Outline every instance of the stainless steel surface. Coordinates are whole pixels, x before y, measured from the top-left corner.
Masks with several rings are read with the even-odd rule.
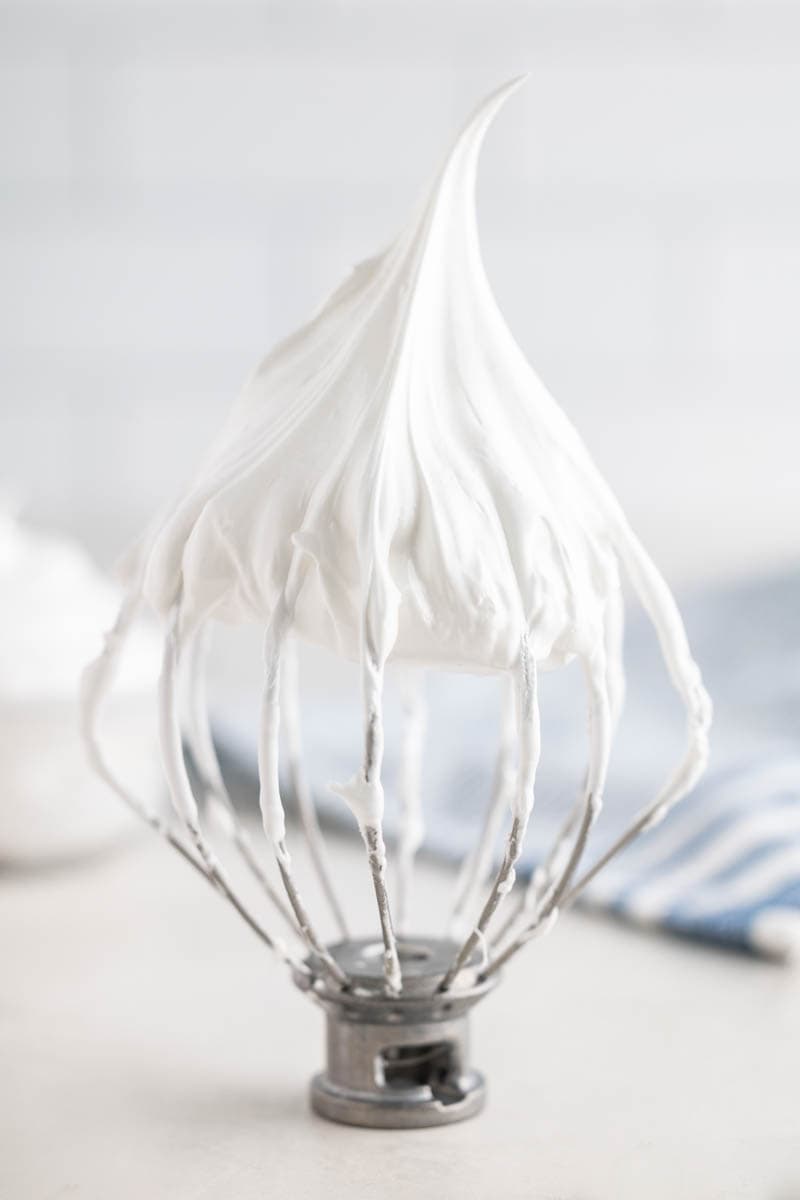
[[[330,953],[354,984],[346,991],[337,991],[320,978],[310,991],[326,1012],[327,1029],[327,1062],[325,1071],[315,1076],[311,1085],[311,1105],[316,1113],[331,1120],[347,1124],[379,1128],[415,1128],[455,1123],[477,1114],[484,1105],[486,1090],[483,1076],[469,1066],[469,1010],[493,985],[477,980],[480,955],[473,955],[446,994],[437,990],[459,946],[450,940],[424,937],[399,943],[399,955],[403,972],[403,992],[398,997],[387,994],[383,977],[383,944],[370,938],[343,942],[330,947]],[[305,978],[297,976],[298,986],[308,991]]]

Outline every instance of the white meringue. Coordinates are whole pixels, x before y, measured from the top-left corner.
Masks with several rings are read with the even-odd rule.
[[[489,287],[480,256],[474,198],[477,157],[486,130],[519,79],[492,93],[467,123],[414,218],[383,253],[359,265],[310,322],[279,344],[249,379],[216,443],[188,491],[154,528],[135,564],[130,589],[169,621],[176,656],[209,619],[258,622],[266,628],[266,681],[260,759],[263,822],[283,867],[288,870],[283,809],[278,789],[279,671],[285,640],[293,634],[361,662],[365,728],[363,768],[339,789],[358,819],[368,847],[380,910],[390,988],[400,984],[383,876],[383,669],[388,658],[477,672],[511,672],[517,683],[518,767],[511,803],[514,824],[503,866],[472,940],[474,946],[511,883],[533,801],[539,746],[537,672],[579,658],[584,668],[590,720],[590,749],[586,790],[563,836],[573,845],[537,907],[535,920],[543,924],[565,896],[602,800],[612,735],[622,691],[620,563],[656,626],[669,672],[688,709],[688,753],[655,802],[610,852],[615,852],[686,793],[705,766],[710,708],[673,599],[568,419],[542,385],[512,337]],[[195,818],[182,780],[175,801],[203,855]],[[175,775],[179,748],[173,728],[164,751]]]

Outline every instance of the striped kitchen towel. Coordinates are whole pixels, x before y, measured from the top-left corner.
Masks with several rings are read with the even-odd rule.
[[[794,574],[717,589],[689,598],[682,604],[689,637],[715,705],[710,769],[701,784],[662,824],[640,838],[594,879],[582,902],[638,923],[784,960],[800,950],[800,574]],[[425,850],[456,860],[464,855],[476,837],[489,794],[499,723],[500,697],[498,680],[431,673],[427,680],[429,726],[423,760]],[[633,613],[626,631],[627,701],[613,752],[605,804],[584,862],[589,865],[654,794],[683,749],[684,714],[667,681],[655,639],[643,615]],[[536,790],[536,802],[522,874],[542,858],[578,790],[586,757],[584,707],[578,670],[571,667],[541,677],[542,755]],[[317,803],[324,817],[348,823],[346,807],[325,785],[351,776],[359,761],[360,717],[355,676],[335,700],[304,696],[302,716],[305,760]],[[255,772],[255,728],[230,716],[214,723],[224,761]],[[386,747],[387,841],[396,827],[393,798],[398,762],[399,701],[390,684],[387,689]]]

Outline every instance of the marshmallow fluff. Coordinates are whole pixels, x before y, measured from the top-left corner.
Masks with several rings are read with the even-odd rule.
[[[130,575],[131,610],[146,602],[165,622],[164,703],[171,706],[175,672],[209,621],[256,622],[265,629],[265,677],[259,758],[263,820],[284,876],[292,876],[278,778],[281,663],[289,638],[313,642],[360,663],[364,719],[363,760],[351,779],[337,788],[357,818],[368,852],[384,941],[387,987],[396,991],[402,983],[385,880],[382,782],[384,669],[390,658],[417,667],[506,674],[512,688],[513,754],[504,737],[502,779],[507,783],[513,759],[514,783],[501,789],[513,817],[503,861],[452,974],[481,946],[492,914],[510,890],[533,802],[539,747],[538,673],[578,659],[583,669],[590,733],[585,787],[566,823],[557,848],[505,940],[505,958],[551,919],[601,865],[574,879],[592,825],[599,814],[622,687],[622,580],[625,576],[655,625],[668,672],[687,709],[688,743],[685,756],[654,801],[603,857],[603,863],[687,792],[705,767],[710,707],[673,598],[570,422],[529,366],[498,309],[481,262],[474,197],[478,154],[486,131],[520,79],[488,96],[462,130],[418,209],[386,250],[357,266],[309,323],[282,341],[253,373],[187,493],[151,528]],[[177,759],[180,739],[176,721],[164,719],[164,746],[179,817],[202,854],[202,837]],[[409,792],[403,806],[414,826],[405,833],[403,890],[421,826],[419,805]],[[96,676],[90,708],[100,705],[110,664]],[[413,713],[410,746],[419,755],[421,711]],[[309,946],[310,939],[289,886],[290,902]],[[416,781],[416,762],[405,775]]]

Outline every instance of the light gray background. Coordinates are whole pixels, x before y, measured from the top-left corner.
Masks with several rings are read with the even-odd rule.
[[[275,339],[303,319],[350,266],[393,235],[464,117],[484,92],[520,70],[532,75],[488,137],[480,189],[480,221],[489,275],[517,338],[578,425],[644,537],[673,579],[743,572],[796,555],[800,478],[797,468],[799,351],[796,329],[800,295],[800,8],[767,1],[448,3],[161,2],[25,3],[0,4],[0,476],[31,518],[78,533],[106,563],[185,479],[244,377]]]

